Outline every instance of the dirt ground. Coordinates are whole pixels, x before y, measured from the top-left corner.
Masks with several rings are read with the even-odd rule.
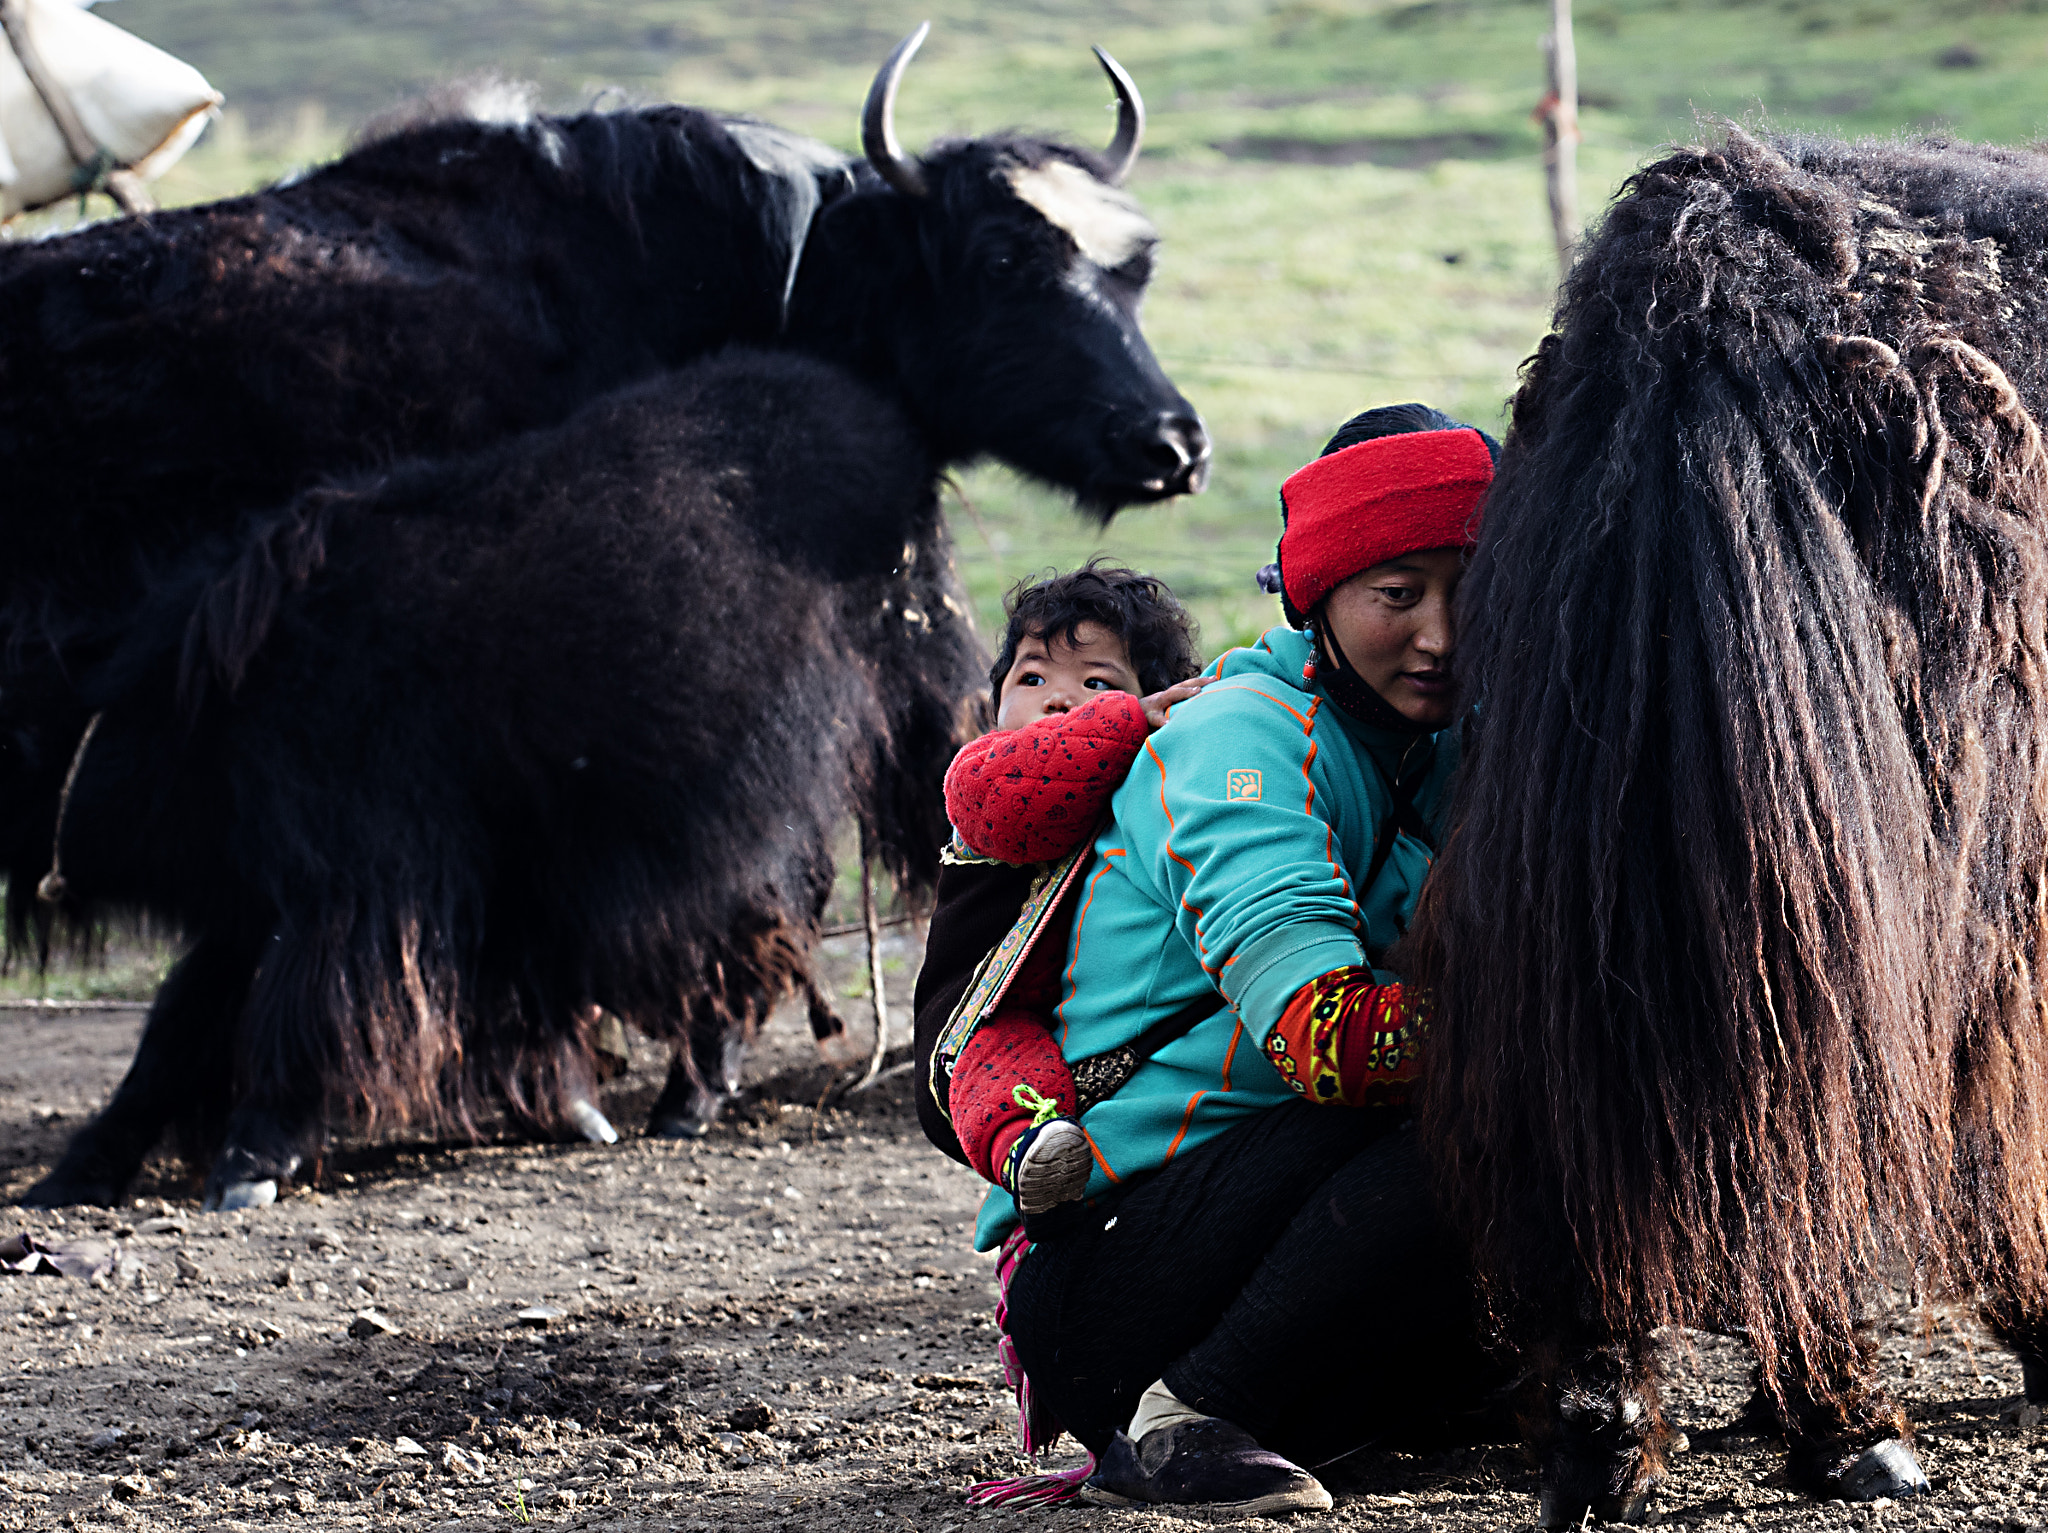
[[[205,1216],[181,1167],[153,1162],[128,1208],[0,1217],[50,1243],[105,1243],[115,1268],[102,1280],[0,1274],[0,1528],[448,1528],[914,1530],[953,1533],[1002,1522],[1156,1532],[1203,1518],[1095,1510],[971,1511],[962,1500],[970,1481],[1023,1468],[993,1359],[992,1278],[967,1238],[980,1184],[921,1140],[902,1074],[822,1115],[812,1106],[829,1078],[795,1015],[770,1027],[738,1111],[702,1142],[646,1140],[632,1131],[659,1085],[663,1062],[644,1046],[604,1102],[627,1136],[619,1145],[364,1146],[329,1155],[312,1183],[267,1209]],[[1777,1446],[1741,1428],[1747,1360],[1736,1344],[1706,1335],[1673,1340],[1668,1403],[1690,1443],[1653,1515],[1659,1522],[1799,1527],[2031,1529],[2047,1525],[2048,1437],[2000,1422],[2020,1372],[1972,1326],[1902,1308],[1885,1318],[1884,1363],[1917,1422],[1933,1498],[1867,1508],[1816,1504],[1784,1488]],[[43,1172],[126,1067],[140,1010],[0,1010],[0,1191],[10,1201]],[[1510,1444],[1428,1452],[1364,1451],[1327,1473],[1337,1510],[1295,1525],[1460,1530],[1527,1525],[1535,1476]],[[897,997],[908,999],[909,941],[895,937]],[[833,965],[851,987],[860,952],[836,942]]]

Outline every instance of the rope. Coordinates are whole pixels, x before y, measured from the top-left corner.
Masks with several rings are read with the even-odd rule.
[[[851,1090],[859,1090],[876,1080],[881,1073],[887,1048],[888,1018],[880,944],[880,925],[873,881],[873,857],[868,829],[863,824],[860,837],[862,911],[866,935],[872,997],[875,1014],[875,1038],[872,1056],[864,1074]]]
[[[827,940],[862,934],[867,930],[865,922],[849,922],[823,928],[819,933],[820,940]],[[906,913],[878,920],[878,928],[889,929],[910,924],[917,918],[913,913]]]
[[[61,871],[61,839],[65,818],[78,775],[88,747],[103,716],[103,712],[97,712],[87,721],[71,761],[60,792],[54,829],[50,870],[37,885],[37,898],[47,904],[57,904],[64,898],[67,891],[66,881]]]

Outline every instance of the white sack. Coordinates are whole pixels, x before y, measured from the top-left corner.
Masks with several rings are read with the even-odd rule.
[[[67,92],[88,134],[119,163],[149,180],[159,176],[191,146],[223,99],[195,68],[66,0],[26,0],[28,32],[46,67]],[[72,196],[75,165],[59,129],[13,51],[0,38],[0,218]]]

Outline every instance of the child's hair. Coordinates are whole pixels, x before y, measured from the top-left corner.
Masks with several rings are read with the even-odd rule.
[[[1022,579],[1005,597],[1006,629],[990,675],[992,707],[1000,709],[1002,684],[1013,665],[1019,645],[1025,637],[1060,638],[1070,644],[1076,642],[1080,624],[1092,621],[1115,635],[1124,643],[1144,696],[1161,690],[1200,672],[1194,620],[1166,586],[1153,576],[1094,560],[1070,572]]]

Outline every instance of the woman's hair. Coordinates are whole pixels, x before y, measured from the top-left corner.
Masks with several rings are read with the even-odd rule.
[[[1019,644],[1028,636],[1077,643],[1080,624],[1092,622],[1119,637],[1146,696],[1196,675],[1200,668],[1195,621],[1161,580],[1123,567],[1103,564],[1098,558],[1068,573],[1024,578],[1005,596],[1006,629],[990,674],[992,707],[999,708],[1002,684],[1013,665]]]
[[[1497,468],[1501,451],[1500,443],[1487,432],[1455,419],[1432,407],[1415,402],[1371,408],[1347,420],[1329,440],[1318,456],[1328,456],[1365,441],[1403,434],[1450,430],[1474,430],[1481,436]]]

